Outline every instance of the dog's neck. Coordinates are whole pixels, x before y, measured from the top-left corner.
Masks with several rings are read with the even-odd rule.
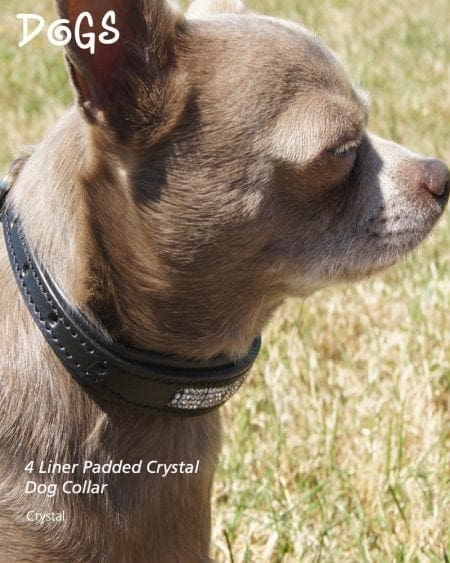
[[[222,353],[234,359],[244,355],[277,303],[276,299],[268,299],[257,279],[249,291],[241,272],[225,271],[219,282],[211,286],[200,274],[196,277],[193,271],[182,271],[170,267],[170,251],[161,240],[161,232],[167,219],[156,212],[149,218],[148,208],[144,213],[136,203],[124,167],[112,157],[106,159],[91,137],[89,128],[74,109],[52,130],[42,146],[31,157],[25,176],[14,190],[13,200],[20,213],[26,230],[28,224],[41,226],[27,234],[48,268],[75,305],[92,312],[113,335],[134,346],[201,360]]]

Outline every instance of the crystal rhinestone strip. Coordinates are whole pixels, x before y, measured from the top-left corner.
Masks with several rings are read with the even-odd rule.
[[[241,386],[245,378],[241,378],[233,383],[228,385],[219,387],[189,388],[182,388],[178,390],[167,406],[181,409],[192,410],[200,408],[208,408],[220,405],[227,401],[233,395],[234,395]]]

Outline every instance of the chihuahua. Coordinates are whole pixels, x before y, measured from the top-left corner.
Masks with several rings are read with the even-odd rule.
[[[449,193],[448,168],[442,163],[369,133],[367,96],[351,83],[339,61],[313,33],[295,23],[248,12],[240,0],[196,0],[186,14],[167,0],[57,0],[58,15],[88,33],[90,20],[98,35],[104,15],[113,9],[120,38],[113,44],[99,44],[93,54],[73,40],[64,48],[77,103],[31,152],[16,161],[11,170],[6,207],[19,215],[24,237],[74,310],[83,314],[108,341],[190,362],[207,362],[219,357],[239,364],[278,305],[288,296],[306,296],[328,285],[360,280],[393,264],[423,241],[443,212]],[[0,549],[3,561],[77,561],[186,563],[210,560],[210,493],[221,444],[220,416],[216,410],[189,417],[137,411],[117,402],[98,400],[77,383],[44,338],[23,301],[8,260],[6,244],[0,244],[0,418]],[[199,468],[191,474],[154,475],[121,471],[97,477],[98,489],[67,486],[67,482],[82,480],[81,468],[85,463],[139,466],[140,461]],[[50,482],[62,490],[48,495]],[[93,20],[79,17],[89,11]]]

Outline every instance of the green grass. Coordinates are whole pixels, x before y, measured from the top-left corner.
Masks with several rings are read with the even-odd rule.
[[[303,302],[292,300],[280,310],[266,332],[263,353],[246,386],[224,410],[225,444],[215,486],[214,525],[214,554],[219,562],[293,562],[304,561],[343,562],[442,562],[450,558],[450,274],[450,228],[448,211],[428,241],[402,264],[359,286],[330,289]],[[447,0],[409,0],[366,2],[351,0],[270,0],[248,3],[254,9],[300,21],[317,31],[341,57],[355,81],[372,93],[371,129],[422,152],[450,160],[450,72],[450,12]],[[42,39],[19,51],[19,26],[15,19],[18,2],[2,0],[0,15],[0,139],[0,167],[5,168],[10,158],[24,144],[38,142],[45,130],[71,101],[71,94],[59,51]],[[32,11],[50,17],[49,2],[21,0],[20,11]]]

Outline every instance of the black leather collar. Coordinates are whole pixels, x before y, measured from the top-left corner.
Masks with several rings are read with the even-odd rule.
[[[173,415],[194,415],[206,413],[222,405],[239,389],[256,358],[261,344],[260,337],[256,338],[246,356],[237,362],[231,362],[220,356],[208,362],[185,361],[166,355],[127,347],[117,342],[110,343],[81,312],[73,309],[49,273],[36,257],[28,245],[18,216],[5,204],[6,184],[0,181],[0,211],[6,244],[13,272],[23,297],[31,314],[46,340],[65,367],[80,385],[88,389],[98,399],[122,404],[135,410]]]

